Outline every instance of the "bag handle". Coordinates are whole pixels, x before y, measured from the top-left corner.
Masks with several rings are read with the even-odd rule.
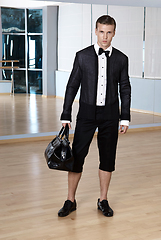
[[[68,140],[69,134],[69,127],[67,123],[65,127],[63,126],[60,131],[58,135],[59,138],[60,136],[61,140],[64,136],[65,135]]]
[[[66,124],[65,129],[65,135],[68,140],[69,137],[69,126],[70,125]]]

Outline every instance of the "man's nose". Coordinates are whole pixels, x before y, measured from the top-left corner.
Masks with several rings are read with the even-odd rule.
[[[104,39],[107,39],[108,38],[108,34],[104,34]]]

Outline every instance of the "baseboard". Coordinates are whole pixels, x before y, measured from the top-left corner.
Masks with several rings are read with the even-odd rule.
[[[46,133],[26,134],[17,135],[1,136],[0,137],[0,145],[3,144],[19,143],[26,142],[43,141],[48,141],[50,142],[57,134],[58,136],[58,132],[48,132]],[[154,124],[136,125],[130,126],[127,133],[140,132],[161,130],[161,123],[156,123],[158,124]],[[73,139],[74,134],[74,130],[70,130],[69,138]],[[97,130],[94,135],[95,136],[97,136]]]
[[[161,126],[155,126],[157,127],[153,126],[155,127],[149,127],[135,128],[129,128],[127,133],[136,132],[143,132],[152,131],[161,130]]]
[[[42,95],[43,98],[56,98],[56,96],[54,95]]]
[[[0,95],[10,95],[12,93],[0,93]]]
[[[151,115],[161,116],[161,113],[150,111],[145,110],[135,109],[131,108],[131,112],[135,112],[147,114],[153,114]]]

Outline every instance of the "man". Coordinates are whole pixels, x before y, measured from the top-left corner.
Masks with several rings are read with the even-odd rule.
[[[76,202],[75,197],[76,191],[83,169],[84,160],[88,152],[89,147],[96,129],[98,127],[98,133],[97,137],[100,163],[99,168],[100,192],[100,197],[97,203],[98,209],[102,211],[103,215],[109,217],[113,216],[113,211],[110,207],[107,200],[107,195],[112,173],[115,169],[115,158],[118,134],[118,126],[119,118],[121,119],[119,132],[123,134],[127,131],[130,119],[130,109],[131,91],[128,74],[128,58],[121,52],[111,46],[111,41],[115,35],[116,23],[114,19],[108,15],[104,15],[97,19],[95,32],[97,36],[97,43],[82,50],[76,53],[76,55],[72,71],[67,85],[63,109],[61,117],[63,127],[68,124],[70,129],[72,104],[79,88],[81,87],[80,91],[79,110],[76,125],[73,143],[73,153],[75,161],[73,171],[68,173],[68,195],[63,207],[58,211],[58,216],[62,217],[66,216],[71,212],[76,210]],[[119,115],[118,85],[119,89],[121,102],[121,111]]]

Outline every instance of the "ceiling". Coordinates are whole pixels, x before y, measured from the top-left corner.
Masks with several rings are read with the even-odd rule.
[[[161,0],[61,0],[61,2],[72,3],[78,3],[95,4],[103,4],[108,5],[129,6],[134,6],[151,7],[161,7]],[[57,2],[53,0],[52,0],[48,0],[48,2]],[[33,1],[38,1],[36,0],[30,0]],[[42,0],[38,0],[40,1]],[[44,0],[43,2],[45,2]]]
[[[55,1],[43,1],[39,0],[41,1],[29,0],[0,0],[0,6],[5,7],[10,7],[23,8],[34,7],[32,8],[37,7],[41,7],[46,6],[55,5],[57,6],[62,4],[61,2]]]
[[[151,7],[161,7],[161,0],[61,0],[58,2],[59,1],[49,0],[46,1],[42,0],[4,0],[0,0],[0,6],[17,7],[19,8],[24,7],[39,7],[53,5],[57,5],[55,6],[61,5],[67,3],[76,3],[93,4],[112,5],[124,6]]]

